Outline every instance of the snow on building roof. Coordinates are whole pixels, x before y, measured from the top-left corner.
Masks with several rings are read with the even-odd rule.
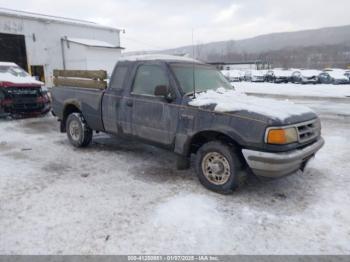
[[[123,49],[122,47],[114,45],[110,43],[104,41],[92,39],[74,38],[68,37],[66,40],[70,42],[71,42],[87,46],[92,47],[97,47],[112,48]]]
[[[127,56],[123,56],[119,58],[119,61],[147,61],[154,60],[173,61],[192,62],[199,63],[203,63],[199,61],[188,57],[172,55],[160,54],[146,54],[144,55],[137,55]]]
[[[22,11],[4,8],[0,8],[0,15],[8,16],[13,17],[27,18],[29,19],[47,21],[61,23],[71,24],[89,27],[94,27],[98,28],[111,30],[120,31],[120,29],[115,28],[98,24],[94,22],[77,19],[67,18],[63,17],[40,14],[32,12]]]

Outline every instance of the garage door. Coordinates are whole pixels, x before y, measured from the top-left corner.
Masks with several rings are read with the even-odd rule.
[[[27,59],[24,35],[20,35],[8,34],[0,33],[0,61],[5,62],[14,62],[27,71],[28,71],[27,64]]]

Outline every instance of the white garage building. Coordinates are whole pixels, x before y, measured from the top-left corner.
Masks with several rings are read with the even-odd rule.
[[[19,11],[0,8],[0,61],[8,61],[16,63],[38,78],[45,82],[47,86],[52,86],[52,74],[54,69],[71,69],[94,70],[100,69],[106,70],[110,73],[121,53],[120,40],[120,30],[115,28],[104,26],[91,22]]]

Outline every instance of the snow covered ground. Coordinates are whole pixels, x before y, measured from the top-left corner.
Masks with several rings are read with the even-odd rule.
[[[306,97],[324,97],[341,98],[350,97],[350,85],[329,85],[325,84],[311,85],[304,85],[288,83],[288,84],[261,83],[242,82],[234,82],[233,84],[235,88],[239,91],[251,93],[281,95],[297,97],[299,96]]]
[[[105,135],[97,135],[92,146],[86,149],[76,149],[70,146],[65,135],[58,132],[58,124],[53,117],[0,122],[0,254],[7,254],[154,254],[350,254],[350,145],[348,137],[350,126],[350,115],[346,114],[349,104],[338,104],[324,101],[302,100],[302,104],[310,105],[314,110],[321,112],[324,136],[327,143],[309,166],[304,174],[298,173],[282,179],[267,182],[251,178],[246,186],[232,195],[226,196],[216,194],[206,190],[199,184],[193,170],[176,171],[173,154],[156,148],[138,143],[118,140]]]

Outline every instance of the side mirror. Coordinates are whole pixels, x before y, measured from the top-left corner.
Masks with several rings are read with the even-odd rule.
[[[157,96],[164,97],[168,102],[172,101],[172,96],[170,92],[168,87],[164,85],[158,85],[160,86],[156,86],[154,91],[154,95]]]

